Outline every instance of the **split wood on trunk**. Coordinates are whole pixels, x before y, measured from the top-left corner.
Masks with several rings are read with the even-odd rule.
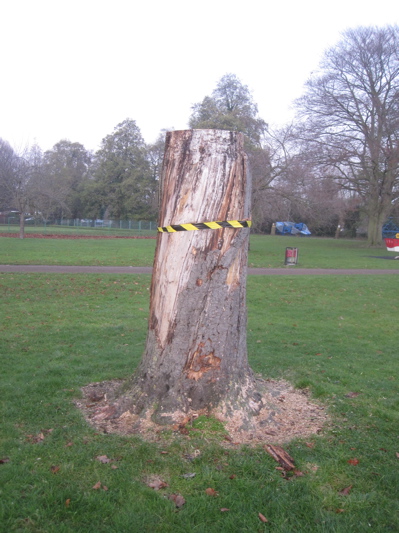
[[[225,415],[241,409],[245,419],[257,413],[262,405],[261,396],[256,389],[256,381],[247,361],[246,328],[246,277],[249,227],[221,227],[217,229],[158,233],[151,289],[149,326],[145,352],[139,368],[124,390],[125,399],[124,406],[137,414],[151,411],[153,420],[159,423],[175,423],[179,416],[195,412],[212,412],[219,411]],[[164,227],[192,223],[250,220],[250,185],[242,133],[217,130],[186,130],[167,133],[162,179],[159,226]]]

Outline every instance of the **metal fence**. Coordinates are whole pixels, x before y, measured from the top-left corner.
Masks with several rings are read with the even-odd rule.
[[[45,221],[33,218],[27,218],[25,221],[25,231],[28,233],[58,233],[95,234],[155,234],[158,225],[155,221],[141,220],[105,220],[97,219],[93,220],[87,219],[68,219]],[[0,232],[5,232],[14,233],[19,231],[19,218],[15,216],[4,217],[0,221]]]

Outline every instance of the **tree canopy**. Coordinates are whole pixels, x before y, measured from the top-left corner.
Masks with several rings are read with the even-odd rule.
[[[90,176],[92,157],[82,144],[65,140],[61,140],[50,150],[45,152],[43,159],[43,180],[47,182],[47,186],[48,190],[53,190],[52,199],[58,198],[58,208],[48,209],[48,216],[60,215],[56,218],[61,218],[65,215],[71,218],[80,218],[84,217],[84,208],[82,195],[86,184]],[[43,207],[40,211],[44,214]]]
[[[242,132],[246,137],[246,141],[251,145],[260,146],[263,135],[267,128],[266,122],[258,116],[258,109],[247,86],[242,84],[235,74],[226,74],[219,81],[211,96],[205,96],[202,102],[193,105],[192,110],[192,114],[189,121],[190,128],[197,129],[202,128],[238,131]]]
[[[102,211],[108,213],[110,217],[119,218],[155,217],[154,211],[156,191],[156,182],[147,157],[147,149],[139,128],[134,120],[126,119],[115,127],[114,132],[103,139],[101,147],[95,156],[95,166],[94,175],[96,183],[96,190],[99,206]]]

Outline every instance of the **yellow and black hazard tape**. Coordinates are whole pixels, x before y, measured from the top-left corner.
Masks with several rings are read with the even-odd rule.
[[[158,232],[165,232],[170,233],[182,231],[207,230],[206,229],[234,228],[250,228],[252,223],[250,220],[241,221],[235,220],[228,221],[207,222],[197,223],[191,223],[175,225],[171,225],[162,227],[158,227]]]

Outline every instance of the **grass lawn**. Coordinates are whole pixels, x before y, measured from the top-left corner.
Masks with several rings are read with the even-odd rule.
[[[325,405],[333,421],[321,434],[305,440],[295,440],[285,446],[304,476],[284,480],[273,459],[261,448],[222,447],[223,431],[213,420],[199,419],[196,431],[187,436],[179,435],[168,445],[145,443],[138,438],[101,434],[89,427],[73,404],[84,384],[130,375],[137,364],[145,346],[150,276],[7,274],[0,274],[0,365],[0,531],[49,533],[140,532],[330,532],[399,531],[399,399],[397,331],[398,305],[396,279],[382,274],[375,276],[335,276],[250,277],[248,281],[248,345],[251,367],[265,377],[289,379],[296,386],[310,389],[314,397]],[[183,495],[186,503],[178,509],[166,496],[173,494]],[[156,491],[147,485],[153,478],[162,480],[168,485]],[[352,254],[360,263],[362,251]],[[267,524],[259,520],[259,512],[267,518]],[[217,492],[213,496],[206,493],[208,487]],[[299,240],[299,248],[311,241]],[[34,240],[16,244],[25,246]]]
[[[156,241],[143,239],[131,240],[120,239],[100,240],[83,239],[79,240],[57,239],[23,239],[0,237],[0,264],[74,265],[117,266],[152,266]],[[372,269],[399,269],[399,261],[392,260],[395,255],[384,248],[368,248],[365,241],[355,240],[288,237],[252,235],[248,262],[250,267],[278,268],[284,266],[285,251],[286,247],[297,247],[299,252],[298,267],[305,268],[349,268]],[[165,238],[171,237],[164,234]]]
[[[22,239],[0,237],[0,264],[69,265],[112,266],[152,266],[156,243],[155,239],[107,239],[101,240],[81,239],[77,240],[71,239]]]
[[[144,221],[131,221],[129,230],[129,222],[125,220],[122,224],[123,228],[117,227],[102,227],[80,226],[54,225],[25,225],[25,234],[33,234],[52,235],[57,234],[77,236],[96,236],[100,235],[113,236],[130,236],[134,235],[139,236],[155,236],[157,231],[157,226],[156,222]],[[19,225],[13,224],[0,224],[0,232],[7,233],[19,234]]]

